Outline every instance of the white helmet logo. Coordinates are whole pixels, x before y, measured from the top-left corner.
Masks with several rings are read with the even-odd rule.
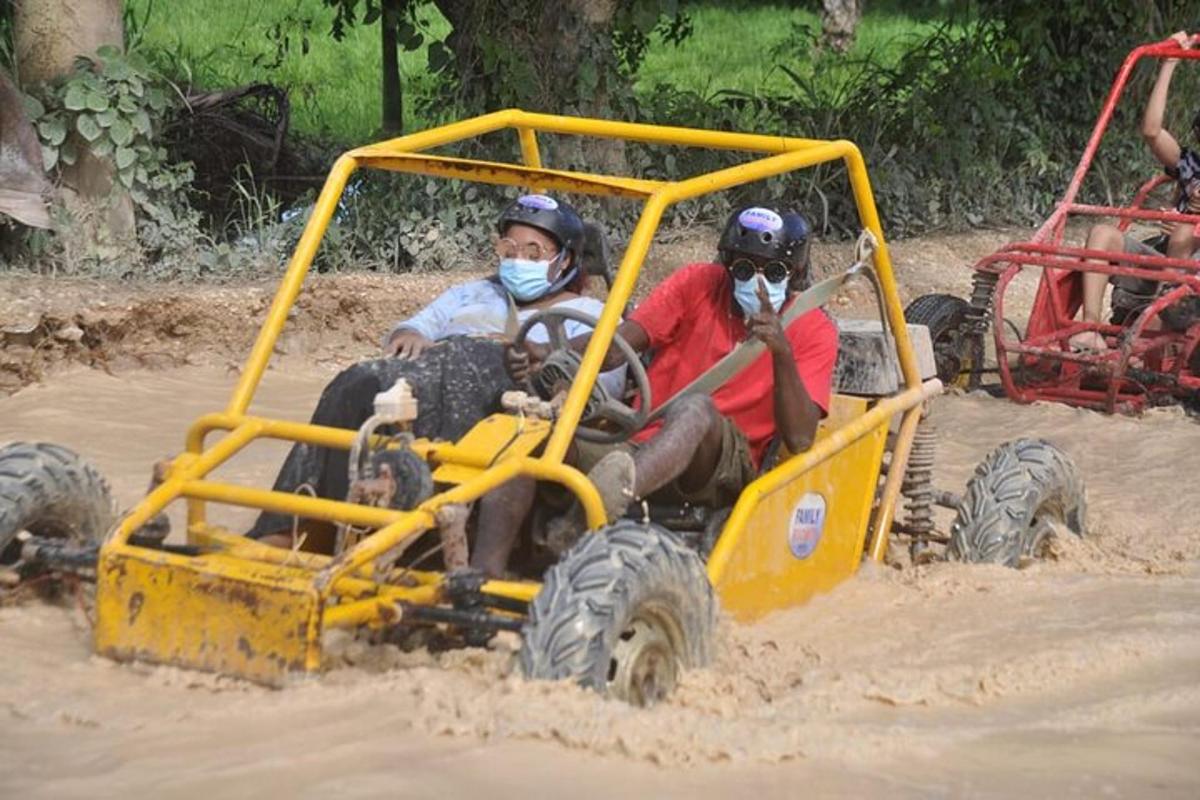
[[[558,208],[558,203],[552,198],[545,195],[533,194],[521,196],[517,201],[521,206],[542,210],[554,210]]]
[[[780,215],[770,209],[759,207],[753,207],[745,210],[739,214],[738,221],[741,226],[751,230],[762,232],[775,232],[781,230],[783,226],[783,221]]]

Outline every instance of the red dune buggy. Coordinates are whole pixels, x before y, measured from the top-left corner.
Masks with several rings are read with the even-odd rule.
[[[943,294],[925,295],[913,301],[905,312],[908,322],[928,325],[934,342],[939,377],[948,385],[978,387],[985,354],[984,340],[990,326],[994,341],[999,379],[1006,396],[1020,403],[1049,400],[1110,412],[1136,413],[1149,406],[1182,401],[1194,404],[1200,397],[1200,261],[1162,256],[1165,236],[1147,238],[1145,243],[1160,250],[1156,255],[1091,249],[1066,244],[1067,235],[1081,240],[1084,234],[1068,222],[1090,224],[1116,218],[1119,231],[1132,233],[1131,224],[1158,225],[1161,221],[1200,225],[1200,214],[1158,210],[1146,206],[1154,191],[1172,179],[1163,173],[1143,183],[1127,206],[1113,207],[1076,202],[1119,101],[1139,60],[1176,58],[1187,64],[1200,60],[1200,49],[1184,49],[1171,40],[1135,48],[1122,64],[1064,197],[1030,241],[1010,244],[976,263],[970,300]],[[1043,268],[1024,336],[1006,315],[1006,294],[1015,279],[1026,268]],[[1085,272],[1107,274],[1112,284],[1111,317],[1101,323],[1080,320]],[[1084,331],[1096,331],[1108,346],[1106,350],[1077,351],[1069,345],[1072,338]]]

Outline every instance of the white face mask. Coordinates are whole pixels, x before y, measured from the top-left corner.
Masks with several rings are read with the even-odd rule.
[[[500,281],[517,300],[529,301],[544,295],[551,286],[549,275],[551,261],[547,260],[536,261],[516,258],[505,258],[500,260],[499,273]]]
[[[757,273],[753,278],[745,281],[734,279],[734,297],[747,318],[761,310],[761,303],[758,297],[758,283],[761,277]],[[770,302],[775,312],[779,312],[786,297],[787,291],[787,280],[776,283],[762,278],[762,282],[765,284]]]

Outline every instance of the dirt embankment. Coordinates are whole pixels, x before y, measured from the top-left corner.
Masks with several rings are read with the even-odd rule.
[[[276,285],[265,281],[224,286],[129,285],[32,277],[0,278],[0,392],[9,393],[68,364],[79,363],[109,371],[216,363],[240,364],[248,352],[269,309]],[[390,322],[414,311],[452,281],[445,275],[420,276],[420,291],[413,291],[412,281],[371,274],[314,276],[305,285],[292,310],[284,334],[276,348],[280,353],[321,353],[321,357],[371,349]]]
[[[279,278],[221,285],[129,284],[34,276],[0,275],[0,394],[7,394],[49,375],[66,365],[81,364],[106,370],[212,364],[238,366],[246,357],[273,298]],[[310,276],[296,302],[276,349],[282,354],[307,355],[317,360],[351,360],[371,353],[389,324],[412,313],[452,284],[484,274],[434,272],[399,275],[367,273]],[[1004,230],[924,237],[892,244],[892,255],[904,300],[932,291],[946,291],[965,296],[970,287],[969,263],[1025,232]],[[701,230],[653,247],[639,289],[642,293],[679,264],[711,258],[717,231]],[[813,261],[818,274],[826,274],[850,264],[852,244],[817,245]],[[873,299],[865,284],[851,284],[835,302],[840,312],[873,314]]]

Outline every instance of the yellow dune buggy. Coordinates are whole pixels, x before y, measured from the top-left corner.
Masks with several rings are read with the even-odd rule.
[[[1054,530],[1084,531],[1082,486],[1071,462],[1045,441],[1022,440],[1002,446],[984,461],[961,498],[932,488],[932,430],[921,423],[929,399],[940,391],[926,328],[906,325],[862,155],[853,143],[652,126],[506,110],[350,151],[338,159],[328,177],[227,408],[197,419],[186,436],[186,449],[162,471],[160,483],[110,531],[111,502],[102,479],[70,452],[52,445],[18,444],[0,450],[0,562],[20,577],[44,569],[95,571],[97,612],[94,649],[109,658],[181,665],[280,686],[292,675],[321,671],[323,634],[335,628],[389,630],[401,626],[438,626],[484,637],[500,629],[522,634],[522,669],[531,678],[570,679],[631,702],[648,703],[668,693],[682,668],[700,665],[709,657],[718,606],[735,621],[750,621],[828,590],[855,572],[864,557],[883,560],[891,537],[909,541],[913,553],[1012,563],[1036,554]],[[366,168],[558,192],[623,197],[642,206],[591,340],[560,403],[518,392],[456,442],[419,440],[402,432],[417,410],[401,384],[375,398],[377,416],[358,432],[253,416],[246,412],[348,178]],[[816,306],[852,275],[873,275],[881,319],[842,325],[835,400],[811,450],[777,458],[728,509],[650,508],[607,527],[598,491],[563,458],[588,409],[594,384],[663,213],[674,203],[832,161],[844,164],[864,231],[855,267],[815,286],[796,300]],[[560,486],[579,500],[592,530],[536,580],[484,580],[464,569],[471,504],[516,475]],[[433,493],[412,508],[394,508],[369,489],[336,501],[219,482],[207,476],[247,445],[263,437],[350,450],[352,471],[367,451],[395,450],[428,469]],[[756,156],[733,167],[680,180],[664,181],[557,170],[540,163],[538,134],[603,137],[647,143],[743,151]],[[208,523],[208,503],[230,504],[337,523],[348,535],[331,557],[263,545]],[[485,162],[430,152],[452,143],[506,129],[517,135],[524,163]],[[154,532],[154,522],[170,502],[183,498],[187,505],[187,543],[170,545]],[[405,551],[421,535],[440,536],[447,570],[419,570],[406,565]],[[949,535],[935,531],[932,508],[937,503],[958,508]],[[374,433],[383,422],[400,426],[399,436]],[[910,502],[905,521],[895,519],[901,494]],[[356,475],[367,489],[387,476]]]

